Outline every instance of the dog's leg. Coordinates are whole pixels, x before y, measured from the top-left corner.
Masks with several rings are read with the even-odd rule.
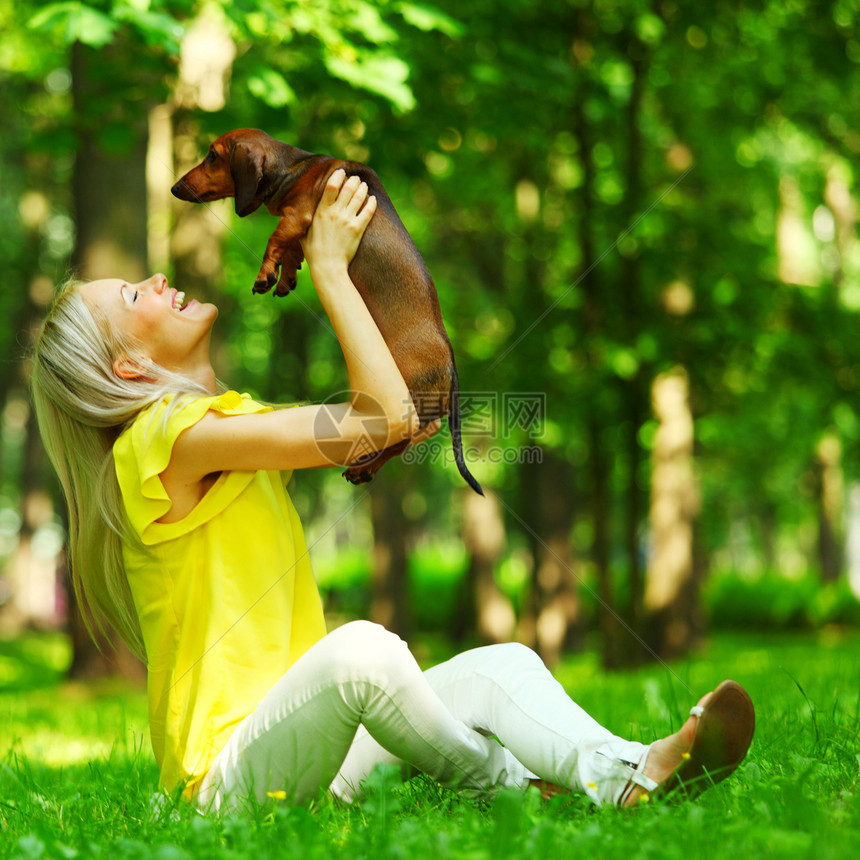
[[[297,281],[297,272],[300,268],[304,258],[303,252],[300,241],[296,239],[284,250],[280,262],[280,276],[274,290],[274,295],[281,297],[286,295],[295,288]]]
[[[307,230],[310,222],[305,224],[303,219],[299,218],[295,210],[288,210],[280,219],[277,227],[268,240],[261,267],[255,280],[253,293],[266,293],[277,284],[275,295],[282,296],[290,292],[296,286],[296,274],[304,257],[300,244],[300,240]]]
[[[408,447],[410,440],[406,439],[381,451],[362,456],[352,464],[343,472],[343,476],[351,483],[357,485],[372,481],[376,473],[387,460],[402,453]]]

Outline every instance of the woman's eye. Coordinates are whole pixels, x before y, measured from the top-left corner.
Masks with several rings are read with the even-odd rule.
[[[136,290],[134,291],[133,300],[132,298],[133,303],[136,302],[136,301],[138,297],[138,291]]]

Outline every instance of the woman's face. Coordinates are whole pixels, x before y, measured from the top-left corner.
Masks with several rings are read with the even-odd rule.
[[[96,306],[104,313],[117,330],[135,339],[141,345],[143,356],[172,371],[185,373],[195,370],[201,361],[209,362],[208,352],[211,329],[219,310],[212,304],[202,304],[193,300],[184,305],[184,294],[170,287],[166,277],[159,273],[139,283],[133,283],[120,279],[107,279],[92,281],[80,287],[80,293],[86,302]],[[119,375],[123,375],[120,364]]]

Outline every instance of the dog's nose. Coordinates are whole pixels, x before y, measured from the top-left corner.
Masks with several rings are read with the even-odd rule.
[[[171,193],[179,199],[186,200],[189,198],[190,190],[184,180],[180,179],[174,185],[171,189]]]

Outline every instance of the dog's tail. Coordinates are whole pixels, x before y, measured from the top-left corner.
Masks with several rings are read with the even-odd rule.
[[[461,433],[459,389],[459,382],[456,367],[452,361],[452,372],[449,399],[448,420],[455,460],[458,470],[462,476],[475,492],[483,496],[484,492],[481,486],[467,468],[463,453]]]

